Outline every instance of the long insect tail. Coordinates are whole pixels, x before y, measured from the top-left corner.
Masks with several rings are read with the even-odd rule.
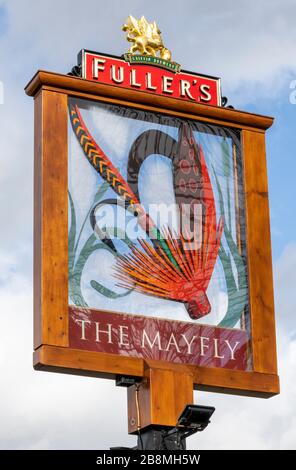
[[[125,202],[126,206],[136,213],[139,222],[143,229],[149,234],[153,234],[152,242],[157,246],[161,246],[177,268],[177,263],[173,257],[167,244],[161,235],[159,230],[140,204],[137,198],[125,180],[112,163],[94,139],[88,130],[77,105],[70,105],[69,110],[71,125],[78,141],[88,161],[104,180],[108,182],[112,188]]]
[[[89,132],[85,124],[77,105],[71,105],[69,110],[71,125],[79,143],[88,161],[93,167],[121,198],[125,200],[126,204],[132,206],[139,203],[139,202],[127,183],[103,151],[95,141]]]

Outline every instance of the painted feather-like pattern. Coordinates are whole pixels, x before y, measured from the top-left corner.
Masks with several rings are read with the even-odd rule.
[[[216,224],[216,213],[214,197],[210,179],[202,149],[196,142],[190,124],[181,124],[179,131],[179,139],[173,147],[170,157],[173,161],[175,194],[177,203],[180,208],[187,205],[189,209],[189,216],[186,223],[180,227],[180,233],[174,233],[168,228],[158,229],[153,221],[141,205],[132,185],[128,184],[99,146],[88,131],[77,106],[70,106],[70,117],[72,126],[78,141],[85,155],[94,168],[110,185],[115,192],[135,211],[139,223],[148,235],[157,235],[148,241],[144,240],[138,240],[138,245],[133,246],[128,254],[118,256],[115,271],[115,276],[118,280],[118,285],[127,288],[132,288],[141,293],[184,303],[191,318],[197,319],[209,313],[211,308],[206,292],[215,266],[223,230],[223,218]],[[198,229],[201,233],[201,241],[192,235],[191,224],[194,220],[196,206],[199,206],[201,216]]]
[[[186,206],[191,208],[179,234],[163,228],[161,234],[166,241],[177,266],[173,265],[165,252],[159,247],[155,247],[145,240],[139,240],[140,247],[134,246],[129,254],[120,257],[117,262],[116,276],[120,281],[120,287],[132,288],[140,292],[184,303],[190,316],[195,319],[199,318],[209,313],[211,308],[206,292],[215,266],[223,230],[223,218],[216,226],[216,211],[213,191],[203,152],[194,139],[193,133],[189,125],[182,125],[179,131],[179,139],[174,158],[174,180],[176,200],[180,208]],[[202,227],[196,227],[195,212],[196,205],[201,208],[200,215],[198,222]],[[192,238],[191,226],[201,232],[201,241],[194,233]]]

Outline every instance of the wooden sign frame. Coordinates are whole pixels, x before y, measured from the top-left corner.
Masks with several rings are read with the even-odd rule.
[[[176,380],[186,376],[194,389],[262,397],[268,397],[279,393],[279,380],[277,370],[271,251],[265,145],[265,132],[272,124],[273,118],[225,108],[193,103],[170,97],[158,96],[142,91],[125,89],[110,85],[95,83],[78,78],[39,70],[26,87],[26,93],[35,98],[35,171],[34,190],[35,194],[34,227],[34,363],[35,369],[115,379],[117,375],[148,377],[157,370],[162,382],[164,373],[173,374]],[[249,293],[253,371],[245,371],[181,365],[69,348],[68,330],[68,215],[67,181],[68,143],[68,96],[83,98],[100,102],[117,104],[203,122],[230,127],[241,130],[241,136],[244,165],[243,178],[245,193],[246,233],[248,256]],[[188,393],[184,391],[184,400],[188,400]],[[182,406],[182,398],[175,414]]]

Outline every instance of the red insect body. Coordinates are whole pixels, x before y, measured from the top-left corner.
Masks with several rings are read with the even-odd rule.
[[[190,204],[190,215],[186,224],[182,226],[178,236],[167,229],[162,229],[162,234],[178,267],[173,264],[167,252],[161,246],[153,247],[148,242],[140,240],[141,249],[135,246],[131,249],[131,253],[118,259],[116,273],[122,287],[133,288],[139,292],[185,303],[190,316],[195,319],[202,317],[211,311],[211,306],[207,297],[206,292],[215,266],[223,230],[223,218],[216,226],[216,213],[214,197],[210,179],[202,149],[197,145],[190,127],[185,124],[180,131],[178,150],[174,160],[175,175],[176,200],[180,208],[184,204]],[[197,204],[201,205],[202,216],[200,221],[202,237],[201,243],[194,235],[192,239],[188,235],[191,223],[197,222],[193,218],[194,208]]]
[[[211,308],[206,292],[215,266],[223,230],[223,218],[216,226],[216,214],[214,196],[204,156],[201,148],[197,145],[190,125],[182,124],[180,128],[178,145],[173,159],[174,171],[174,181],[176,201],[181,210],[184,205],[190,208],[189,217],[185,224],[181,224],[180,232],[178,236],[169,229],[160,230],[161,237],[152,244],[144,240],[139,240],[140,247],[133,246],[129,254],[118,257],[115,276],[120,280],[119,285],[126,288],[133,288],[139,292],[184,303],[191,317],[197,319],[209,313]],[[139,224],[149,233],[151,228],[156,228],[154,223],[141,205],[130,187],[88,131],[77,106],[72,106],[70,110],[70,116],[73,129],[86,157],[95,169],[110,185],[117,194],[129,204],[132,210],[136,210]],[[201,241],[190,234],[190,228],[194,219],[194,209],[198,204],[201,208],[201,218],[198,229],[201,234]]]

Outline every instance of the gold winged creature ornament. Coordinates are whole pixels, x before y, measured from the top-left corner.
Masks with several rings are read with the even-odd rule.
[[[146,55],[155,57],[159,57],[167,61],[171,61],[171,51],[165,48],[161,37],[161,33],[155,21],[153,23],[149,23],[143,15],[138,21],[130,14],[125,23],[121,29],[127,33],[126,37],[128,41],[133,43],[128,52],[133,55],[137,53],[141,55]]]

